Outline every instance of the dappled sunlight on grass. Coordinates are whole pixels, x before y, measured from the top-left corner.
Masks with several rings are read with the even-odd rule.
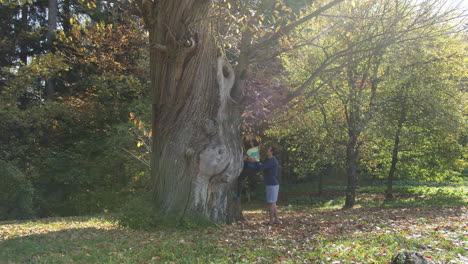
[[[226,247],[237,248],[246,241],[267,251],[270,248],[283,253],[270,256],[279,260],[298,261],[302,263],[314,263],[323,261],[341,263],[360,263],[364,260],[377,263],[387,262],[393,254],[401,250],[420,250],[424,248],[427,256],[448,260],[459,259],[454,264],[463,259],[456,254],[462,254],[462,250],[455,245],[465,245],[468,216],[465,212],[467,207],[453,207],[432,209],[406,208],[383,209],[379,208],[357,208],[349,210],[331,209],[320,211],[303,206],[291,211],[289,207],[280,207],[281,225],[268,226],[264,225],[267,215],[250,212],[245,213],[246,220],[231,226],[226,227],[226,233],[230,234],[224,243]],[[451,245],[452,253],[437,250],[445,244]]]
[[[229,225],[221,224],[209,227],[191,228],[163,228],[146,232],[123,228],[106,217],[74,217],[41,219],[30,221],[18,221],[0,222],[0,263],[90,263],[388,263],[392,255],[403,250],[421,251],[426,257],[441,263],[462,263],[467,260],[468,206],[463,206],[466,190],[433,189],[429,187],[398,194],[394,203],[383,203],[384,195],[380,192],[364,192],[358,194],[357,206],[353,209],[343,210],[343,197],[335,197],[336,191],[325,194],[322,200],[306,200],[314,197],[308,195],[302,200],[295,196],[296,202],[314,202],[314,204],[292,204],[285,200],[279,202],[279,212],[281,223],[277,225],[266,225],[267,219],[266,205],[262,202],[243,204],[245,220]]]
[[[70,217],[66,218],[47,218],[30,221],[8,221],[0,222],[0,240],[31,235],[32,234],[44,234],[63,230],[74,229],[90,228],[106,230],[114,229],[118,228],[116,224],[104,218],[94,217]]]

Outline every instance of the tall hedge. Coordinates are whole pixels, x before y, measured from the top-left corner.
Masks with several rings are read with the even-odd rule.
[[[34,217],[33,204],[33,188],[30,182],[20,170],[13,165],[0,159],[0,220],[23,219]]]

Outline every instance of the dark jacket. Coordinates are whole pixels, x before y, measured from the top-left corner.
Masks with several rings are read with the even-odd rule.
[[[279,161],[275,158],[277,157],[273,157],[269,159],[268,159],[263,162],[255,162],[256,167],[264,172],[264,180],[266,185],[279,185],[278,177],[279,169]]]

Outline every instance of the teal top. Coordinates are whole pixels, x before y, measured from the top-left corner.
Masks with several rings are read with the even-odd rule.
[[[247,150],[247,155],[250,157],[255,158],[255,159],[257,162],[260,161],[260,155],[258,147],[254,147]]]

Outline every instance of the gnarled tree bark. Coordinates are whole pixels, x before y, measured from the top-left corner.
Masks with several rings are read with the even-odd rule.
[[[164,215],[170,215],[179,218],[202,216],[215,221],[230,222],[240,218],[240,208],[229,207],[231,193],[230,190],[241,171],[243,163],[239,129],[241,109],[238,103],[231,98],[231,92],[235,79],[234,71],[216,46],[215,39],[211,32],[210,20],[206,19],[211,1],[201,0],[188,0],[174,1],[164,1],[146,2],[146,7],[151,7],[147,22],[150,33],[150,42],[151,86],[153,94],[153,129],[152,182],[154,193],[154,201]]]
[[[257,53],[276,42],[279,38],[307,20],[317,16],[322,12],[344,0],[335,0],[282,29],[280,33],[274,32],[264,41],[253,44],[252,37],[254,33],[247,30],[243,33],[237,67],[233,70],[218,48],[216,41],[216,29],[211,24],[209,11],[212,1],[208,0],[136,0],[138,7],[138,13],[142,16],[150,34],[150,68],[153,109],[152,183],[155,204],[159,207],[164,215],[174,215],[180,219],[191,215],[203,216],[216,221],[231,222],[242,218],[239,200],[233,199],[231,192],[236,190],[236,181],[241,171],[243,162],[240,141],[240,120],[242,109],[240,103],[246,84],[247,70]],[[274,2],[266,1],[257,13],[259,15],[269,7],[273,6]]]

